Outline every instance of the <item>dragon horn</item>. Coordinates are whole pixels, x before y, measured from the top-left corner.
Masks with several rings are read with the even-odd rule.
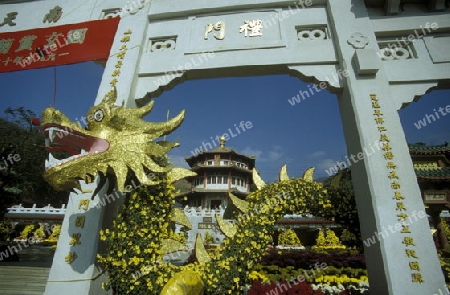
[[[229,193],[230,201],[231,199],[232,204],[236,206],[237,209],[243,213],[247,213],[249,210],[249,206],[248,202],[240,199],[236,196],[231,193]]]
[[[203,244],[203,242],[200,234],[197,234],[195,244],[195,254],[198,262],[201,264],[207,263],[207,262],[211,261],[211,259]]]
[[[314,180],[314,169],[316,168],[312,167],[308,169],[303,173],[302,179],[303,179],[309,182],[313,182]]]
[[[253,169],[252,172],[253,180],[255,184],[258,189],[262,189],[266,184],[265,183],[261,178],[256,169]]]
[[[150,101],[149,103],[143,106],[132,110],[133,114],[136,116],[141,118],[150,113],[154,106],[154,101]]]
[[[218,226],[221,231],[226,237],[231,238],[235,235],[237,231],[237,227],[227,222],[221,218],[219,214],[216,214],[215,217],[217,221]]]
[[[157,134],[161,136],[169,134],[173,131],[180,126],[184,119],[185,112],[183,109],[177,116],[167,121],[158,123],[152,123],[151,125],[147,125],[143,132],[153,134]]]
[[[189,218],[185,215],[184,211],[181,210],[177,208],[173,208],[171,214],[171,220],[180,225],[182,225],[188,228],[188,229],[192,229],[192,225],[189,220]]]
[[[340,182],[343,175],[342,171],[341,173],[340,171],[339,173],[335,175],[332,179],[330,184],[332,187],[339,188],[340,186]]]
[[[289,177],[287,173],[287,165],[285,164],[280,168],[279,175],[279,181],[282,181],[289,180]]]
[[[181,251],[183,250],[184,251],[188,250],[188,247],[184,244],[178,241],[168,238],[170,239],[165,239],[161,240],[161,252],[164,254],[168,254],[174,252]]]

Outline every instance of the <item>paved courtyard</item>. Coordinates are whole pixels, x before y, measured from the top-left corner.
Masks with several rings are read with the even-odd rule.
[[[42,295],[44,292],[46,283],[52,262],[54,251],[49,247],[37,245],[32,245],[19,251],[19,261],[4,262],[0,262],[0,294],[5,295]]]

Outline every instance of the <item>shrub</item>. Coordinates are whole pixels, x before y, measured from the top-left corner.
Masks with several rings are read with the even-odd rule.
[[[8,221],[5,220],[0,222],[0,239],[2,239],[7,240],[11,229],[10,225]]]
[[[176,233],[172,231],[169,234],[169,238],[170,238],[179,242],[183,244],[186,244],[186,238],[184,234],[184,233],[180,232],[182,233]]]
[[[342,245],[339,239],[336,235],[331,229],[327,229],[325,233],[321,229],[319,232],[318,236],[316,240],[316,245],[312,247],[313,250],[328,249],[344,249],[347,247],[343,245]]]
[[[214,241],[213,238],[212,234],[209,232],[205,232],[204,237],[204,244],[213,244]]]
[[[325,236],[323,230],[320,230],[318,234],[318,236],[316,240],[316,245],[319,246],[324,246],[326,245],[326,241]]]
[[[61,232],[61,225],[55,225],[54,227],[53,225],[52,233],[48,238],[48,240],[53,241],[57,241]]]
[[[335,232],[330,229],[327,229],[326,232],[326,246],[330,246],[341,245],[341,243],[339,239],[336,235]]]
[[[301,245],[301,241],[300,240],[293,229],[287,229],[279,235],[279,245],[299,246]]]
[[[27,225],[27,227],[26,225],[24,229],[20,234],[20,238],[25,239],[26,239],[31,235],[33,234],[35,227],[35,225]]]
[[[40,238],[41,239],[45,237],[45,234],[42,228],[37,228],[39,229],[36,229],[35,233],[34,233],[36,237]]]
[[[347,229],[343,229],[340,239],[344,244],[348,246],[351,245],[355,244],[357,240],[356,241],[356,236],[351,232]]]

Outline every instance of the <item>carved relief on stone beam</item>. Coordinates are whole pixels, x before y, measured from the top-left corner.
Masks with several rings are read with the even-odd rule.
[[[297,37],[299,41],[325,40],[329,39],[328,32],[328,30],[326,26],[321,26],[323,27],[310,28],[312,27],[298,27],[296,28],[297,32]]]
[[[379,57],[383,60],[398,60],[411,59],[415,58],[415,52],[413,44],[409,42],[399,45],[397,41],[391,41],[389,42],[379,42],[378,45],[380,49]]]
[[[348,38],[347,42],[351,45],[356,49],[364,49],[369,43],[369,38],[365,35],[359,32],[355,32]]]
[[[100,19],[107,19],[116,17],[120,16],[121,10],[121,8],[109,8],[111,9],[106,9],[102,11],[102,14]]]
[[[174,50],[176,47],[176,37],[170,37],[166,38],[162,38],[152,39],[150,41],[149,51],[152,52],[156,52]]]
[[[136,14],[138,12],[151,2],[150,0],[136,0],[132,1],[127,1],[122,8],[114,8],[104,9],[102,12],[101,19],[105,19],[113,17],[120,17],[122,18],[127,16]]]

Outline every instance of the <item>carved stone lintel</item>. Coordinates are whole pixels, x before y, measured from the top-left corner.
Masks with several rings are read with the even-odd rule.
[[[141,106],[149,102],[153,98],[157,97],[161,94],[163,90],[168,90],[172,88],[185,80],[184,71],[176,71],[172,72],[162,73],[158,75],[147,77],[140,77],[137,84],[136,91],[136,97],[135,101],[137,106]]]
[[[332,93],[339,93],[344,85],[344,79],[349,73],[345,70],[340,69],[337,65],[305,65],[297,66],[291,65],[293,66],[288,66],[292,76],[296,76],[305,82],[311,82],[317,85],[321,84],[326,83],[326,88]]]
[[[431,82],[427,83],[416,83],[400,84],[390,85],[391,91],[392,89],[394,103],[397,110],[407,106],[410,103],[414,101],[418,101],[423,95],[427,93],[427,91],[437,86],[439,84],[435,82]]]

